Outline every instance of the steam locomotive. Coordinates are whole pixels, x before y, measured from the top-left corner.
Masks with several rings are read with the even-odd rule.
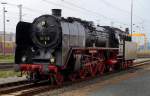
[[[22,21],[17,24],[16,31],[16,40],[15,63],[15,68],[23,73],[27,74],[28,80],[39,81],[44,79],[48,79],[58,84],[62,84],[65,80],[69,80],[73,81],[79,78],[83,79],[89,76],[101,75],[106,72],[111,72],[119,70],[126,69],[133,64],[133,61],[136,57],[136,44],[131,41],[131,37],[129,35],[128,37],[129,31],[127,28],[125,31],[120,30],[120,29],[109,26],[95,26],[93,22],[89,21],[82,20],[78,18],[70,17],[67,18],[61,17],[61,9],[52,9],[52,15],[43,15],[39,17],[34,19],[32,23]]]

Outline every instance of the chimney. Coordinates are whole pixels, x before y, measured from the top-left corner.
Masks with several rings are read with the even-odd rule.
[[[61,17],[61,9],[52,9],[52,15],[57,17]]]

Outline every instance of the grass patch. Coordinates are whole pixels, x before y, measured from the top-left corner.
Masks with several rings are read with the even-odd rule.
[[[12,70],[7,71],[5,70],[0,70],[0,78],[5,78],[15,76],[19,76],[20,74],[20,72],[16,72]]]
[[[14,55],[7,55],[3,56],[5,55],[0,55],[0,63],[13,63],[14,61]]]

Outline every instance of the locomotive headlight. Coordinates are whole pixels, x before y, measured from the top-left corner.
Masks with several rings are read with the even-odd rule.
[[[55,61],[54,57],[53,59],[52,57],[50,60],[51,63],[54,63]]]
[[[41,24],[43,26],[45,26],[46,22],[44,21],[42,21]]]
[[[26,60],[26,56],[23,56],[22,58],[22,62],[25,62]]]

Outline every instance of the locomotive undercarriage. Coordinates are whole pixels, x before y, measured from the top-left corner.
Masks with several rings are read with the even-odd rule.
[[[48,74],[45,74],[45,72],[43,72],[43,65],[41,64],[22,64],[20,65],[21,73],[26,74],[29,79],[30,80],[35,82],[47,79],[48,81],[48,79],[53,83],[55,83],[59,85],[63,84],[64,81],[69,80],[74,81],[78,79],[84,79],[87,77],[91,76],[93,77],[97,75],[102,75],[107,72],[112,72],[117,71],[122,69],[126,69],[130,66],[132,66],[132,60],[125,61],[123,58],[118,58],[117,53],[118,55],[118,48],[73,48],[70,54],[70,56],[68,60],[64,65],[60,67],[53,64],[49,64],[48,68],[49,72]],[[109,52],[109,58],[106,58],[106,52]]]

